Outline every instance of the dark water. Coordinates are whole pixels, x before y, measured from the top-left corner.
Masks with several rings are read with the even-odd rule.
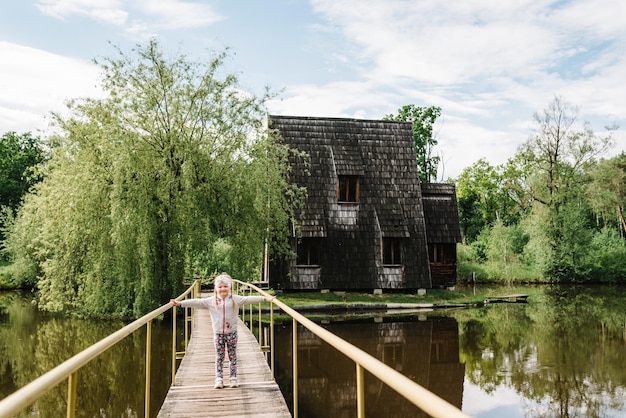
[[[492,304],[486,307],[403,315],[347,315],[317,318],[323,326],[378,358],[474,417],[626,417],[626,287],[569,287],[565,288],[529,288],[529,304]],[[24,294],[0,294],[0,399],[125,324],[61,318],[38,313]],[[78,417],[143,417],[145,329],[113,349],[78,374]],[[355,365],[305,329],[299,327],[299,417],[352,417],[356,415]],[[170,379],[171,321],[153,322],[152,417],[164,398]],[[425,415],[366,372],[366,417],[421,417]],[[290,406],[292,402],[291,366],[291,321],[276,325],[276,377]],[[25,416],[57,417],[65,414],[66,383],[37,403]]]
[[[33,306],[31,297],[17,292],[0,293],[0,400],[86,348],[128,324],[120,321],[93,321],[49,315],[40,312]],[[76,417],[144,417],[144,407],[146,326],[111,348],[107,352],[78,371]],[[152,382],[151,394],[152,416],[156,416],[171,381],[171,319],[152,323]],[[66,413],[67,384],[65,380],[19,416],[40,417],[63,417]]]

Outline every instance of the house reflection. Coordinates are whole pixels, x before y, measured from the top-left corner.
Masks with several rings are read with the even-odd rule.
[[[455,406],[461,408],[465,367],[459,360],[459,338],[457,321],[453,318],[442,316],[424,316],[419,317],[389,318],[380,318],[365,320],[350,320],[323,324],[325,328],[372,355]],[[298,327],[299,417],[353,417],[356,413],[356,389],[355,364],[303,327]],[[376,378],[365,372],[365,404],[366,416],[377,417],[427,417],[423,412]],[[290,406],[292,405],[292,326],[277,327],[276,334],[277,351],[275,355],[277,380]]]

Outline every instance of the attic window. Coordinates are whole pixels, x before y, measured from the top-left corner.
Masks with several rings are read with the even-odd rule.
[[[301,238],[297,245],[297,265],[320,265],[320,258],[321,238]]]
[[[401,255],[401,239],[394,237],[382,237],[382,259],[384,265],[398,265],[402,264]]]
[[[337,194],[337,198],[339,202],[358,202],[359,198],[359,177],[351,175],[347,175],[343,176],[339,176],[338,179]]]

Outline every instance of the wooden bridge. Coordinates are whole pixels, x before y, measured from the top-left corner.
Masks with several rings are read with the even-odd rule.
[[[273,379],[268,363],[255,338],[243,322],[239,319],[238,330],[238,388],[228,388],[228,362],[225,360],[224,369],[225,387],[221,389],[214,389],[215,371],[215,359],[214,336],[208,309],[195,308],[195,321],[186,354],[182,360],[177,372],[174,385],[170,388],[157,418],[244,417],[291,417],[288,407],[277,384]]]

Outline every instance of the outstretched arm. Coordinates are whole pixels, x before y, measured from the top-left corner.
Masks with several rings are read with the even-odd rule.
[[[245,305],[263,302],[273,302],[276,298],[273,296],[260,296],[262,295],[254,296],[247,296],[233,295],[234,299],[238,305]]]

